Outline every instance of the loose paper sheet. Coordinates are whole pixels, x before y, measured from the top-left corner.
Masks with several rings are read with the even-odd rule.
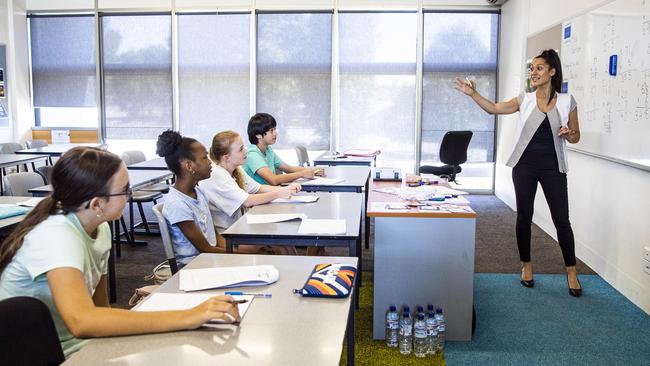
[[[193,291],[217,288],[239,287],[250,286],[261,286],[273,283],[277,281],[279,277],[279,273],[276,267],[269,265],[260,265],[256,266],[246,266],[193,269],[184,269],[179,272],[179,289],[183,291]]]
[[[186,310],[194,307],[202,303],[208,299],[217,295],[213,294],[196,293],[194,294],[180,293],[154,293],[141,303],[143,304],[132,310],[137,311],[163,311]],[[232,297],[236,300],[247,300],[247,303],[238,304],[239,315],[243,318],[253,300],[254,296],[248,295],[236,295]],[[232,323],[232,321],[226,321],[222,319],[213,319],[209,323]]]
[[[247,222],[249,224],[257,224],[274,223],[293,220],[296,219],[306,219],[307,215],[303,213],[288,213],[286,214],[246,214]]]
[[[293,195],[290,199],[278,198],[270,202],[275,203],[310,203],[315,202],[318,200],[319,196],[313,195]]]
[[[320,177],[312,180],[308,180],[300,183],[302,185],[308,186],[309,185],[334,185],[340,183],[344,181],[344,179],[341,179],[327,178]]]

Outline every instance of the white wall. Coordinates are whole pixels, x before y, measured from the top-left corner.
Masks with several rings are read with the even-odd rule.
[[[650,315],[650,276],[642,271],[643,246],[650,246],[650,173],[601,159],[570,151],[568,180],[570,215],[575,236],[577,256],[620,292]],[[502,7],[499,94],[502,100],[514,96],[521,90],[525,59],[525,41],[527,37],[610,1],[598,0],[563,1],[559,0],[534,1],[530,0],[511,0]],[[500,116],[498,124],[498,137],[495,194],[514,209],[514,193],[510,176],[512,170],[504,165],[514,138],[514,116]],[[556,234],[544,196],[540,188],[536,196],[534,222],[555,238]]]
[[[6,129],[0,129],[0,142],[24,140],[30,138],[30,129],[34,123],[33,113],[31,107],[30,92],[27,33],[26,6],[26,0],[0,0],[0,43],[7,44],[7,67],[5,71],[8,80],[6,86],[9,103],[10,127]]]

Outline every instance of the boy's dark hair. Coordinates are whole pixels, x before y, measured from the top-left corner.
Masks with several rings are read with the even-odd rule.
[[[250,118],[248,123],[247,132],[250,143],[255,144],[259,142],[256,135],[263,135],[273,128],[277,126],[276,120],[270,114],[264,113],[257,113]]]

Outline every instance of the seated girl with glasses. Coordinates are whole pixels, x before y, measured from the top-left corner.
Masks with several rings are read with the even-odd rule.
[[[201,182],[200,187],[207,195],[213,222],[218,233],[222,233],[238,220],[243,214],[246,208],[267,203],[277,198],[290,198],[292,194],[299,192],[302,187],[296,183],[291,183],[287,186],[277,187],[259,183],[245,173],[241,166],[246,162],[247,150],[244,146],[242,138],[235,131],[222,131],[214,136],[210,150],[209,155],[214,164],[210,178]],[[265,247],[264,250],[277,254],[295,254],[295,247]],[[223,241],[223,237],[218,235],[218,241]]]
[[[52,171],[52,195],[43,199],[21,222],[0,247],[0,300],[18,296],[30,296],[41,300],[50,310],[66,358],[85,344],[84,338],[101,337],[162,332],[197,328],[209,320],[217,318],[240,318],[236,306],[228,302],[233,299],[228,296],[216,296],[193,308],[184,311],[140,312],[110,308],[107,293],[108,260],[111,247],[111,234],[108,222],[120,219],[130,193],[127,168],[119,157],[107,151],[86,147],[78,147],[68,151],[58,160]]]

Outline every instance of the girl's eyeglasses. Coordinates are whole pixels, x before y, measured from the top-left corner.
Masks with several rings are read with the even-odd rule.
[[[132,196],[133,192],[131,188],[129,186],[125,191],[117,193],[107,194],[99,196],[99,197],[103,197],[122,196],[127,196],[127,198],[130,198]],[[90,206],[90,201],[88,201],[85,207],[87,210]]]

